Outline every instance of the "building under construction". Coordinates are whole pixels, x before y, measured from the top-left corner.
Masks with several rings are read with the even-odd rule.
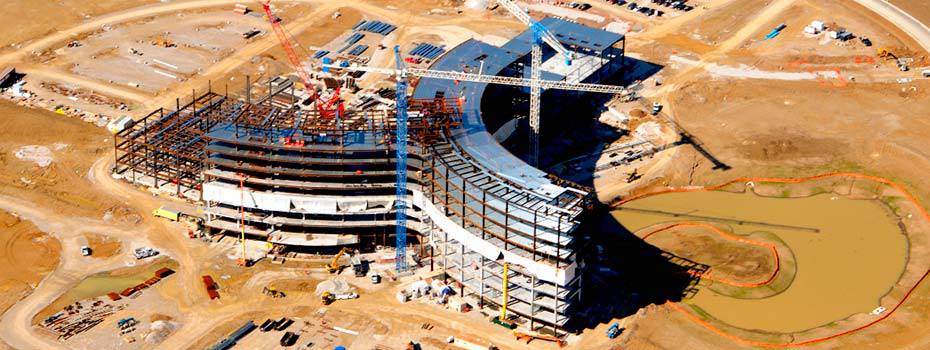
[[[396,170],[394,140],[397,127],[394,109],[348,110],[332,119],[316,110],[283,104],[274,93],[257,102],[209,92],[171,110],[158,109],[116,135],[116,175],[130,181],[177,194],[203,204],[205,227],[211,232],[270,242],[279,250],[326,252],[349,246],[365,251],[394,243]],[[509,312],[528,322],[528,327],[563,334],[582,295],[584,234],[576,231],[593,198],[587,189],[568,184],[525,163],[500,145],[501,133],[512,133],[517,126],[510,121],[499,123],[491,133],[482,117],[482,103],[488,84],[422,79],[418,84],[409,108],[408,229],[419,257],[428,257],[451,278],[461,283],[461,295],[479,306],[507,306]],[[619,73],[623,58],[623,36],[548,18],[542,22],[579,56],[576,67],[545,72],[546,79],[595,82]],[[433,64],[433,69],[481,71],[485,74],[523,74],[532,36],[528,31],[501,48],[471,40],[446,53]],[[507,286],[502,277],[507,265]],[[519,88],[506,93],[521,94]]]

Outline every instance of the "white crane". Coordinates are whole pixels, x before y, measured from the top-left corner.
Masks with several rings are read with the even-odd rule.
[[[552,33],[541,24],[535,21],[512,1],[508,0],[496,0],[500,5],[506,9],[516,18],[530,28],[534,36],[534,42],[531,49],[531,79],[511,77],[491,76],[472,73],[411,68],[401,65],[398,69],[379,68],[351,65],[347,67],[341,67],[333,65],[323,65],[327,68],[343,69],[392,75],[399,77],[414,76],[450,80],[517,86],[530,88],[530,101],[529,119],[530,133],[529,164],[538,167],[540,122],[541,89],[553,89],[605,93],[628,93],[625,88],[618,86],[545,80],[541,80],[542,51],[539,42],[544,42],[565,58],[565,64],[570,65],[573,58],[573,52],[565,48]]]
[[[541,86],[539,85],[541,72],[542,56],[540,41],[544,42],[560,54],[564,56],[566,65],[571,65],[572,52],[565,48],[551,32],[540,23],[535,21],[525,12],[511,0],[496,0],[499,4],[512,14],[516,18],[530,28],[534,36],[534,42],[531,49],[531,68],[529,121],[530,130],[529,161],[531,165],[538,167],[540,123]]]

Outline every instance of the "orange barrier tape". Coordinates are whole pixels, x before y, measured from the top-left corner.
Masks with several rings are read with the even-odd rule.
[[[736,236],[722,230],[713,225],[701,223],[674,223],[659,228],[648,233],[641,238],[646,240],[653,235],[662,232],[667,232],[672,229],[676,228],[691,227],[707,229],[727,239],[746,244],[768,248],[771,252],[773,257],[774,267],[773,271],[765,280],[758,282],[739,282],[715,276],[709,273],[690,272],[691,275],[699,278],[706,279],[736,287],[747,288],[752,288],[764,286],[772,282],[775,278],[780,270],[780,258],[775,244],[767,242],[754,241]]]
[[[869,180],[889,186],[897,191],[915,206],[926,221],[930,223],[930,214],[911,193],[902,186],[890,180],[880,177],[856,173],[834,172],[814,176],[798,178],[754,178],[742,177],[718,185],[712,186],[677,188],[670,188],[638,195],[619,201],[621,205],[635,200],[662,194],[680,192],[695,192],[714,191],[735,183],[757,182],[762,183],[799,183],[828,178],[849,178]],[[880,317],[861,326],[848,330],[830,335],[791,343],[773,343],[751,340],[727,333],[695,315],[676,303],[668,302],[670,307],[686,316],[690,320],[723,337],[739,343],[761,347],[792,347],[809,345],[842,337],[863,330],[889,318],[906,302],[913,293],[930,275],[929,268],[905,294],[898,303]]]

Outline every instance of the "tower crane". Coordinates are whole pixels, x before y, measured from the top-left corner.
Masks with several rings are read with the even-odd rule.
[[[530,128],[529,162],[532,166],[539,167],[540,108],[541,88],[538,83],[541,75],[542,53],[540,42],[544,42],[558,53],[564,56],[566,65],[571,65],[572,57],[572,52],[564,47],[548,29],[540,23],[534,20],[516,4],[510,0],[498,0],[496,1],[516,18],[531,29],[535,38],[531,50],[531,72],[530,97],[529,124]]]
[[[407,123],[408,118],[407,109],[407,75],[403,73],[397,75],[396,92],[396,121],[397,125],[395,146],[396,150],[396,172],[395,229],[396,249],[395,268],[398,273],[404,272],[408,269],[406,257],[406,229],[407,187],[407,138],[408,134]],[[405,65],[400,56],[400,46],[395,46],[394,51],[397,71],[405,71]]]
[[[394,69],[362,66],[354,64],[346,67],[335,65],[324,65],[324,68],[339,69],[397,76],[396,96],[397,120],[396,143],[396,169],[397,175],[395,208],[396,212],[396,268],[399,273],[407,269],[406,256],[406,223],[407,141],[407,77],[412,76],[450,80],[504,85],[524,87],[531,87],[577,91],[618,94],[628,92],[625,88],[617,86],[583,83],[574,83],[563,81],[541,80],[537,74],[531,79],[511,77],[493,76],[462,72],[435,70],[407,67],[400,55],[400,46],[395,46],[394,51],[396,65]]]

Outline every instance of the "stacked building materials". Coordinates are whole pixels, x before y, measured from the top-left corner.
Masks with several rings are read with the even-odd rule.
[[[352,29],[356,30],[363,31],[384,35],[388,35],[396,29],[397,27],[388,23],[383,22],[379,21],[371,21],[363,20]]]
[[[414,47],[409,53],[409,55],[414,56],[418,56],[426,58],[431,60],[436,58],[445,52],[445,49],[426,43],[421,43]]]
[[[209,348],[211,350],[225,350],[233,347],[237,342],[257,328],[257,327],[251,319],[242,326],[220,342]]]
[[[368,49],[368,45],[359,45],[355,47],[349,52],[349,55],[354,56],[358,56],[365,52]]]

